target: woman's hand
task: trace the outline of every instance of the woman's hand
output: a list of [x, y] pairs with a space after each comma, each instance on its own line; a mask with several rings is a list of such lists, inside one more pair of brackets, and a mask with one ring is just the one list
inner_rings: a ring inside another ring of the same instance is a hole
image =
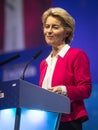
[[54, 87], [48, 88], [49, 91], [54, 92], [58, 94], [61, 94], [62, 93], [62, 89], [61, 86], [56, 86]]

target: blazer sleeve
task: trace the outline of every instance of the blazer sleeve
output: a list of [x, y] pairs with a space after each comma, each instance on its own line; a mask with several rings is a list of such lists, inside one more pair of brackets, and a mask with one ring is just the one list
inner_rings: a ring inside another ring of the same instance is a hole
[[70, 99], [75, 100], [82, 100], [89, 97], [91, 93], [92, 89], [91, 77], [90, 72], [90, 65], [89, 60], [87, 56], [84, 51], [81, 51], [75, 56], [73, 64], [74, 76], [74, 82], [75, 86], [66, 85], [68, 86], [66, 86], [67, 90], [67, 95]]

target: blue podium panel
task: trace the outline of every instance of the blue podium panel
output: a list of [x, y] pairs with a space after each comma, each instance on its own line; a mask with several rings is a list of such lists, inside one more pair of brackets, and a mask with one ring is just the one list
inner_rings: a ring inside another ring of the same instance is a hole
[[0, 110], [0, 130], [14, 130], [15, 119], [16, 109], [14, 108], [12, 109], [6, 109]]
[[56, 130], [56, 126], [58, 121], [59, 116], [58, 118], [58, 113], [49, 112], [37, 110], [33, 110], [23, 109], [22, 107], [21, 115], [20, 126], [20, 130]]
[[[50, 112], [42, 111], [38, 110], [34, 110], [22, 108], [21, 111], [20, 129], [18, 130], [56, 130], [57, 124], [59, 117], [58, 113]], [[0, 110], [0, 130], [14, 130], [15, 118], [16, 114], [15, 116], [16, 112], [16, 107], [14, 110], [14, 108], [12, 109], [6, 109]]]

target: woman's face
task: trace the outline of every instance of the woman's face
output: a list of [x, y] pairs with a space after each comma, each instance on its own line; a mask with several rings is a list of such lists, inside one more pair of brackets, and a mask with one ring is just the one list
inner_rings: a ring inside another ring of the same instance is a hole
[[64, 39], [68, 36], [67, 33], [62, 25], [60, 20], [52, 16], [49, 16], [46, 21], [45, 25], [44, 26], [44, 33], [45, 39], [47, 43], [48, 44], [52, 46], [52, 47], [56, 47], [62, 44], [66, 44], [65, 43]]

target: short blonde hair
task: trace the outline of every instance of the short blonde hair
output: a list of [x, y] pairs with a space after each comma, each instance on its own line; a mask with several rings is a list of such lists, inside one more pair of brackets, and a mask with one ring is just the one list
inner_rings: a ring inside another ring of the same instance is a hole
[[42, 22], [44, 26], [46, 22], [46, 21], [49, 16], [51, 16], [55, 17], [60, 20], [63, 26], [69, 33], [68, 37], [65, 39], [65, 42], [68, 44], [72, 41], [74, 32], [75, 22], [74, 18], [65, 10], [61, 8], [57, 7], [53, 8], [50, 8], [43, 13], [42, 18]]

